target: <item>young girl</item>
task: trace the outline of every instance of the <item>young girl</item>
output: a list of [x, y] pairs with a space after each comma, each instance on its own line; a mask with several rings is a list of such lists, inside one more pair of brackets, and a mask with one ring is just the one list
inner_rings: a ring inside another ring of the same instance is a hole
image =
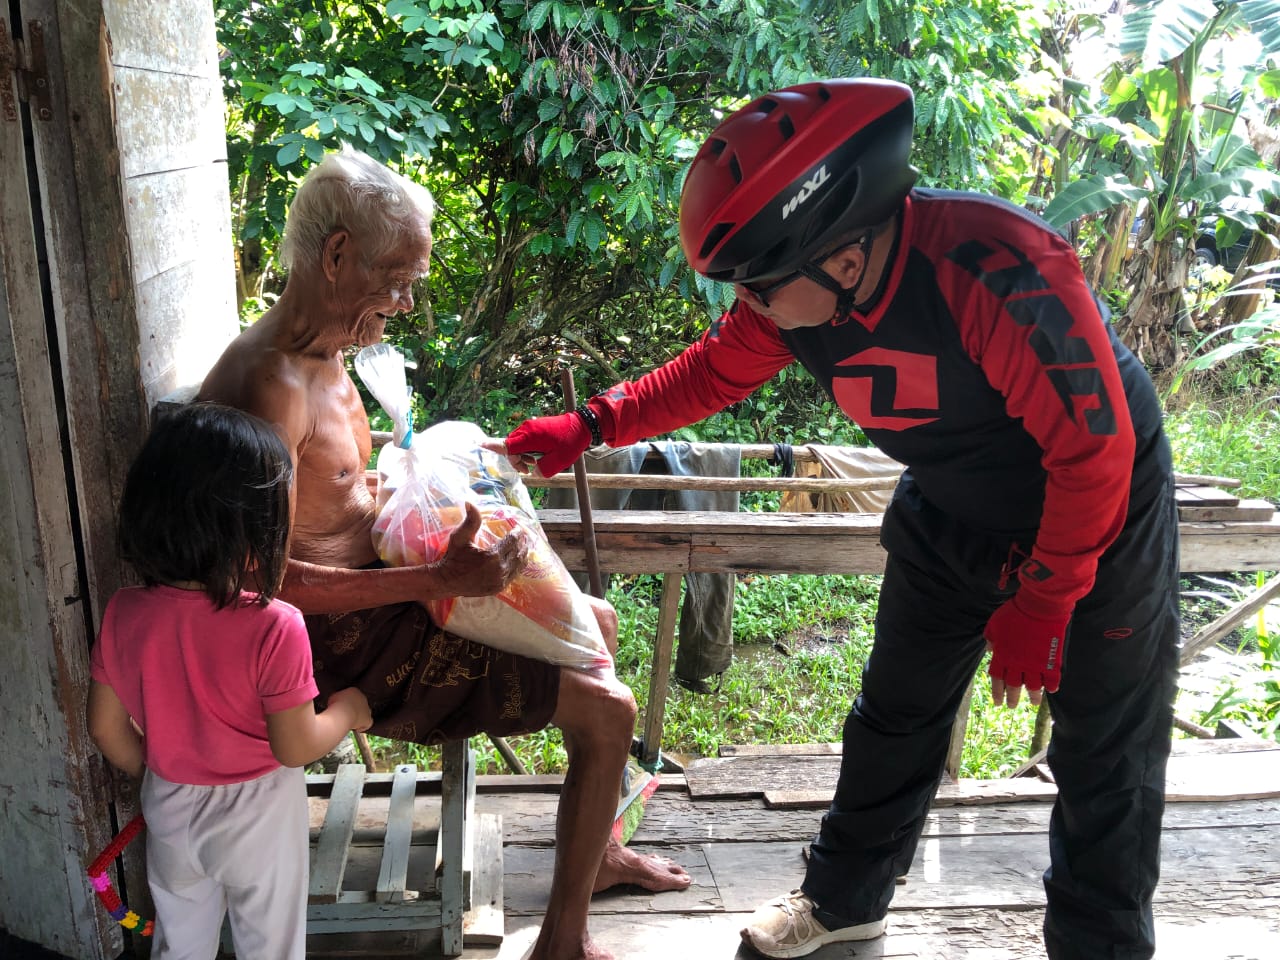
[[317, 714], [310, 647], [300, 611], [273, 597], [283, 578], [289, 543], [291, 460], [286, 447], [267, 423], [229, 407], [198, 403], [159, 419], [129, 472], [120, 509], [119, 536], [121, 552], [146, 585], [121, 589], [107, 606], [93, 656], [87, 720], [93, 740], [112, 765], [143, 779], [141, 801], [147, 825], [147, 866], [157, 917], [153, 957], [214, 958], [224, 914], [229, 912], [237, 956], [243, 960], [303, 960], [308, 869], [308, 817], [303, 766], [326, 754], [352, 729], [365, 730], [372, 724], [368, 702], [356, 688], [340, 689]]

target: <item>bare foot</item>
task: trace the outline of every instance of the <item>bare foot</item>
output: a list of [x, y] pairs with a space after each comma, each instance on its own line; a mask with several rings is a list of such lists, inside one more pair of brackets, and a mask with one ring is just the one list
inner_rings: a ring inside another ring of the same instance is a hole
[[614, 886], [625, 884], [635, 885], [654, 892], [684, 890], [691, 884], [691, 878], [682, 866], [668, 858], [655, 855], [643, 855], [621, 845], [611, 838], [605, 851], [592, 892], [597, 893]]

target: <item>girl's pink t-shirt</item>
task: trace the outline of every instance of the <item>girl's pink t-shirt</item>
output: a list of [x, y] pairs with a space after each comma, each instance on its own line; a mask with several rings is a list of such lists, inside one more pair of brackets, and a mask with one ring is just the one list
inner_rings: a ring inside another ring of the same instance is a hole
[[252, 595], [242, 595], [241, 602], [218, 611], [206, 593], [167, 586], [123, 588], [110, 599], [92, 655], [92, 679], [111, 687], [144, 733], [146, 765], [162, 778], [175, 783], [209, 785], [247, 782], [279, 768], [267, 738], [266, 715], [294, 708], [317, 696], [310, 646], [302, 614], [294, 607], [277, 599], [261, 607]]

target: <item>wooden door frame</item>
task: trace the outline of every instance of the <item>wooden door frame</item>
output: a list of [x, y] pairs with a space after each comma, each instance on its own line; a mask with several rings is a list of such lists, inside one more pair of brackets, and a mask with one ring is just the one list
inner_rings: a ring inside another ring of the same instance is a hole
[[[0, 116], [0, 174], [6, 185], [0, 210], [5, 229], [0, 258], [0, 459], [10, 480], [9, 511], [0, 509], [0, 534], [9, 534], [15, 590], [0, 601], [0, 633], [10, 670], [0, 702], [0, 782], [9, 785], [0, 835], [9, 881], [0, 892], [0, 924], [12, 934], [75, 958], [116, 957], [124, 946], [120, 928], [100, 909], [83, 869], [111, 837], [113, 801], [121, 801], [121, 816], [131, 811], [132, 788], [113, 776], [88, 738], [83, 718], [90, 644], [107, 597], [122, 584], [123, 573], [114, 557], [114, 512], [127, 463], [146, 429], [146, 404], [137, 366], [138, 331], [113, 118], [112, 92], [106, 58], [109, 45], [101, 3], [54, 4], [53, 0], [19, 0], [20, 23], [7, 25], [21, 40], [15, 47], [26, 87], [43, 78], [44, 102], [17, 102], [18, 120]], [[117, 881], [141, 883], [141, 858]]]

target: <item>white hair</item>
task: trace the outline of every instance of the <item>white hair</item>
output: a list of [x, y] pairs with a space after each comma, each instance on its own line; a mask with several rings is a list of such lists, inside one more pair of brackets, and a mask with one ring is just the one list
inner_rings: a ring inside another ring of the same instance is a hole
[[402, 244], [407, 234], [423, 221], [430, 228], [434, 212], [434, 202], [428, 190], [347, 144], [340, 151], [328, 153], [321, 162], [309, 170], [298, 187], [288, 213], [279, 255], [284, 271], [313, 268], [319, 261], [325, 240], [337, 229], [349, 230], [358, 243], [366, 262], [374, 262]]

